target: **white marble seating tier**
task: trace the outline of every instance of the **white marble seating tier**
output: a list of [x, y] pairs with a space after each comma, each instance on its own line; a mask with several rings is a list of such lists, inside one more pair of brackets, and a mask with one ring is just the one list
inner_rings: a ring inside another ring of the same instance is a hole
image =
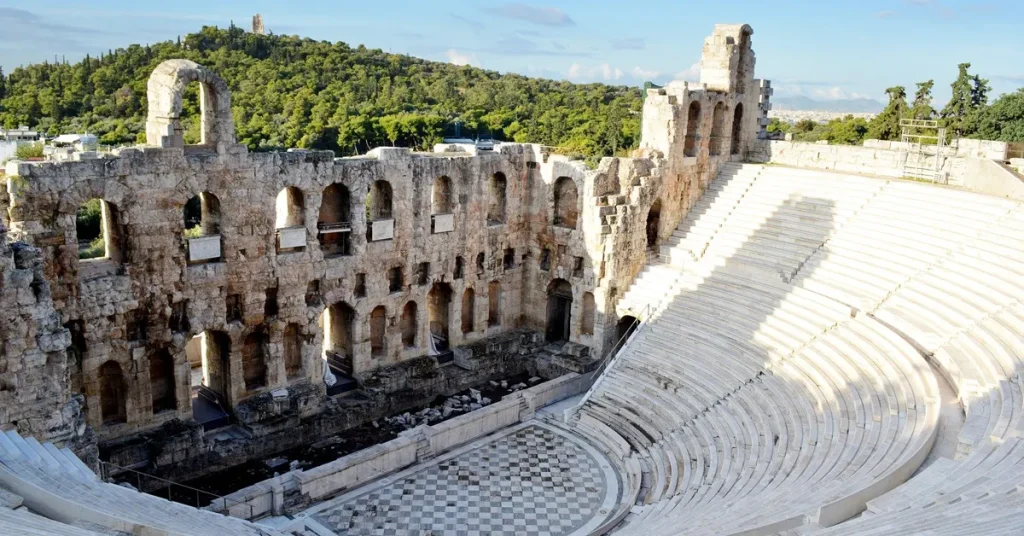
[[[1024, 446], [1018, 446], [1024, 411], [1020, 370], [1024, 369], [1024, 215], [1021, 203], [921, 184], [778, 167], [726, 165], [662, 250], [663, 265], [643, 279], [644, 288], [657, 288], [658, 277], [673, 279], [673, 293], [615, 363], [579, 414], [581, 420], [604, 423], [605, 433], [618, 434], [642, 463], [643, 487], [619, 534], [815, 534], [893, 534], [928, 526], [935, 534], [1020, 532], [1019, 486], [1024, 484]], [[956, 460], [941, 458], [911, 479], [934, 442], [938, 417], [937, 378], [918, 350], [926, 352], [960, 395], [967, 416]], [[931, 520], [941, 504], [945, 523]], [[637, 291], [635, 305], [651, 296]], [[841, 523], [866, 508], [862, 517]], [[981, 517], [963, 522], [972, 511]]]
[[32, 513], [26, 509], [20, 508], [16, 510], [0, 507], [0, 534], [7, 536], [100, 536], [100, 533], [58, 522]]
[[190, 507], [102, 481], [69, 450], [56, 448], [51, 443], [41, 444], [33, 438], [23, 438], [14, 431], [0, 432], [0, 485], [23, 498], [26, 507], [53, 520], [70, 524], [84, 522], [127, 533], [179, 535], [183, 536], [202, 535], [220, 536], [233, 535], [273, 536], [281, 533], [241, 520]]

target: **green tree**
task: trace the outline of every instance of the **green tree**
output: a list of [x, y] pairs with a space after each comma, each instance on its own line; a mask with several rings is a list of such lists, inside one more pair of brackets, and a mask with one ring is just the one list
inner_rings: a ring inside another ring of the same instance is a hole
[[975, 133], [978, 127], [978, 115], [980, 111], [987, 103], [989, 88], [987, 80], [982, 79], [976, 75], [969, 75], [970, 63], [960, 63], [958, 67], [959, 73], [957, 78], [951, 85], [952, 92], [950, 100], [941, 112], [942, 124], [955, 136], [969, 136]]
[[2, 67], [0, 67], [0, 101], [4, 98], [6, 94], [6, 78], [3, 71]]
[[794, 126], [792, 130], [795, 134], [801, 134], [813, 131], [818, 125], [818, 123], [812, 120], [808, 119], [804, 119], [797, 122]]
[[868, 126], [868, 130], [866, 134], [868, 138], [884, 140], [896, 140], [901, 134], [899, 123], [900, 119], [907, 115], [906, 89], [902, 86], [893, 86], [886, 90], [890, 100], [884, 110], [872, 119]]
[[1020, 88], [1016, 92], [1004, 94], [995, 100], [992, 105], [987, 107], [980, 112], [976, 137], [983, 139], [999, 140], [1010, 142], [1024, 142], [1024, 88]]
[[766, 132], [773, 133], [779, 132], [783, 133], [787, 132], [791, 129], [791, 125], [789, 123], [782, 121], [778, 117], [772, 118], [766, 128]]
[[931, 104], [932, 100], [932, 90], [934, 86], [934, 80], [927, 80], [929, 81], [917, 83], [917, 88], [912, 105], [911, 104], [910, 114], [912, 118], [922, 120], [931, 120], [935, 114], [935, 111]]

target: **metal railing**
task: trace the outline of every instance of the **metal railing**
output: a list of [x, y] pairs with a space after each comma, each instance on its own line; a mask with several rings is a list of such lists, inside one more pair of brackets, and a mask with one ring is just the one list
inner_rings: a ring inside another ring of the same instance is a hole
[[[634, 335], [640, 333], [642, 325], [644, 326], [651, 310], [651, 304], [647, 303], [644, 307], [629, 325], [624, 333], [601, 359], [595, 369], [587, 373], [587, 383], [591, 381], [593, 377], [611, 368], [614, 363], [615, 358], [622, 352]], [[591, 386], [577, 405], [570, 412], [575, 413], [587, 403], [600, 384], [601, 378], [598, 378]]]
[[[180, 499], [195, 496], [195, 508], [203, 509], [202, 497], [209, 497], [209, 502], [206, 506], [212, 505], [219, 500], [220, 504], [215, 506], [225, 515], [229, 515], [232, 507], [244, 505], [248, 508], [249, 516], [244, 519], [252, 521], [254, 514], [254, 506], [247, 501], [229, 501], [223, 496], [135, 470], [118, 466], [118, 465], [100, 460], [99, 465], [101, 479], [106, 482], [113, 482], [113, 474], [129, 474], [135, 476], [136, 490], [140, 493], [145, 493], [143, 483], [145, 478], [162, 484], [161, 489], [165, 487], [167, 492], [167, 500], [186, 505], [190, 504]], [[149, 494], [156, 496], [156, 492]], [[120, 482], [127, 482], [125, 479]], [[178, 490], [177, 495], [174, 490]]]

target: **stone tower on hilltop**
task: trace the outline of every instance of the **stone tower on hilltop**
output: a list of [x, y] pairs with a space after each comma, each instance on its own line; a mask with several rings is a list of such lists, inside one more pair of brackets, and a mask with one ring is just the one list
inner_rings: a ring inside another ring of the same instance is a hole
[[265, 35], [265, 30], [263, 20], [261, 14], [258, 13], [253, 16], [252, 23], [252, 33], [260, 35]]

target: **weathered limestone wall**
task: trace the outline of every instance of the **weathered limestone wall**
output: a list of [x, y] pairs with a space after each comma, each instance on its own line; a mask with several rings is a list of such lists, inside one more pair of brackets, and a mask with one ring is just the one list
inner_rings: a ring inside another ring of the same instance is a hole
[[[303, 434], [334, 424], [316, 421], [347, 410], [325, 393], [323, 346], [339, 332], [324, 321], [326, 311], [351, 311], [351, 372], [369, 392], [391, 394], [402, 403], [431, 382], [409, 380], [417, 375], [448, 378], [442, 388], [510, 366], [494, 362], [477, 371], [473, 348], [489, 348], [523, 329], [552, 332], [551, 306], [570, 297], [567, 339], [599, 356], [614, 343], [615, 307], [660, 241], [667, 239], [724, 162], [749, 154], [756, 140], [768, 85], [753, 79], [754, 59], [748, 25], [717, 26], [705, 44], [703, 84], [676, 83], [649, 92], [643, 111], [643, 143], [633, 158], [604, 158], [596, 171], [532, 145], [500, 144], [491, 152], [442, 145], [431, 155], [384, 147], [361, 157], [335, 158], [328, 152], [303, 151], [250, 154], [234, 140], [227, 85], [211, 71], [186, 60], [170, 60], [156, 69], [150, 81], [148, 144], [100, 159], [54, 163], [10, 163], [0, 201], [13, 238], [38, 249], [37, 279], [48, 283], [54, 309], [46, 351], [56, 360], [68, 346], [82, 359], [53, 364], [67, 380], [42, 392], [38, 409], [18, 404], [0, 418], [0, 427], [20, 425], [31, 411], [54, 415], [81, 393], [85, 419], [102, 442], [128, 441], [163, 426], [181, 447], [156, 456], [178, 464], [202, 443], [192, 418], [189, 340], [204, 333], [205, 356], [223, 351], [227, 364], [203, 373], [225, 376], [224, 402], [251, 434], [277, 437], [304, 421]], [[102, 259], [80, 260], [75, 211], [91, 198], [104, 200], [108, 254]], [[429, 349], [431, 303], [444, 289], [450, 290], [447, 331], [457, 365], [469, 374], [439, 374]], [[201, 85], [203, 144], [184, 147], [180, 125], [181, 90], [192, 81]], [[346, 255], [330, 250], [320, 226], [322, 210], [349, 212], [350, 248]], [[452, 232], [432, 232], [434, 189], [443, 176], [450, 185]], [[390, 189], [393, 237], [371, 241], [366, 231], [388, 221], [377, 214], [380, 188]], [[185, 205], [196, 195], [202, 196], [202, 239], [186, 239]], [[561, 353], [581, 357], [580, 364], [537, 356], [532, 366], [556, 372], [586, 364], [578, 345]], [[328, 191], [341, 185], [349, 192], [347, 205], [332, 208]], [[383, 344], [373, 345], [374, 311], [383, 308]], [[34, 358], [26, 352], [3, 350], [9, 368]], [[33, 425], [27, 431], [50, 439], [64, 434], [58, 427]], [[393, 289], [388, 274], [396, 267], [403, 271], [402, 283]], [[21, 277], [13, 266], [2, 265], [4, 278]], [[489, 215], [504, 196], [504, 218]], [[123, 397], [123, 415], [118, 415], [111, 397]], [[489, 312], [491, 286], [501, 303]], [[297, 346], [299, 369], [287, 365]], [[415, 323], [402, 313], [415, 305]], [[503, 177], [504, 195], [493, 192]], [[214, 259], [193, 262], [205, 251]]]

